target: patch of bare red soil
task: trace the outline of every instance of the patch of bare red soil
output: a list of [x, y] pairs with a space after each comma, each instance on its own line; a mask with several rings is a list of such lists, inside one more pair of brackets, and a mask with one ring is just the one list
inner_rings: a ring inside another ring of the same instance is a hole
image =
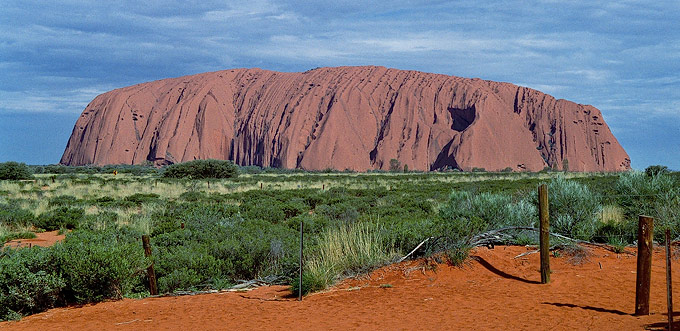
[[[591, 249], [591, 256], [575, 266], [567, 255], [551, 259], [552, 282], [543, 286], [540, 281], [538, 254], [514, 258], [528, 249], [521, 247], [497, 247], [493, 249], [481, 248], [473, 252], [473, 259], [462, 268], [441, 264], [429, 264], [423, 261], [412, 261], [382, 268], [360, 279], [347, 280], [327, 292], [308, 295], [301, 303], [289, 296], [288, 288], [281, 286], [264, 287], [248, 292], [225, 292], [204, 295], [123, 300], [79, 307], [59, 308], [25, 318], [18, 322], [0, 323], [0, 329], [27, 330], [63, 329], [84, 330], [125, 329], [211, 329], [232, 330], [277, 329], [292, 330], [324, 329], [331, 330], [362, 329], [394, 330], [398, 329], [537, 330], [623, 330], [662, 329], [666, 320], [665, 266], [663, 250], [654, 252], [651, 295], [651, 314], [647, 316], [634, 316], [636, 257], [630, 254], [617, 254], [600, 249]], [[676, 285], [675, 298], [680, 297], [680, 286]], [[680, 282], [680, 274], [676, 272], [673, 281]]]
[[18, 239], [9, 241], [4, 244], [4, 247], [30, 247], [35, 246], [48, 247], [54, 245], [55, 243], [64, 239], [65, 235], [58, 234], [59, 231], [55, 230], [55, 231], [44, 232], [40, 233], [36, 233], [36, 238], [30, 239]]

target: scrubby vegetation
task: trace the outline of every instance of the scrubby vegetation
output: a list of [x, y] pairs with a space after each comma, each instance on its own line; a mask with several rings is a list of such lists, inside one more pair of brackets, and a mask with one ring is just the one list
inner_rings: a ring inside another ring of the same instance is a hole
[[[680, 236], [680, 176], [668, 171], [615, 174], [545, 173], [418, 173], [401, 171], [368, 173], [279, 171], [250, 167], [238, 169], [232, 164], [207, 162], [203, 166], [182, 164], [161, 170], [120, 171], [116, 177], [111, 171], [70, 170], [59, 173], [42, 173], [52, 166], [36, 168], [35, 181], [0, 181], [0, 238], [2, 242], [44, 230], [71, 229], [65, 240], [52, 247], [24, 249], [4, 248], [0, 253], [0, 319], [12, 319], [57, 306], [148, 295], [146, 268], [152, 261], [144, 257], [140, 235], [150, 235], [159, 288], [162, 293], [186, 290], [223, 289], [245, 280], [265, 278], [293, 286], [293, 290], [305, 293], [325, 288], [345, 276], [354, 275], [397, 260], [428, 238], [413, 257], [444, 253], [454, 265], [465, 260], [475, 238], [486, 231], [512, 226], [535, 227], [537, 222], [536, 186], [548, 182], [552, 231], [578, 239], [622, 246], [634, 242], [638, 214], [644, 213], [657, 218], [657, 228], [671, 228], [675, 237]], [[302, 221], [305, 229], [305, 263], [302, 289], [297, 288], [299, 232]], [[517, 230], [499, 240], [503, 243], [534, 244], [538, 239], [533, 231]], [[229, 178], [214, 179], [227, 173]]]
[[187, 162], [170, 165], [163, 172], [163, 177], [170, 178], [206, 179], [209, 178], [230, 178], [238, 176], [238, 168], [231, 161], [217, 160], [195, 160]]
[[33, 177], [32, 173], [29, 168], [26, 164], [10, 161], [8, 162], [0, 163], [0, 180], [23, 180], [32, 179]]

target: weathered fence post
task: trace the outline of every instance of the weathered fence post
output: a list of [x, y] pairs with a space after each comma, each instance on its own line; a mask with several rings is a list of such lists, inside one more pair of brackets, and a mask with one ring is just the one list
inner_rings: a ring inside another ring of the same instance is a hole
[[549, 246], [549, 214], [548, 191], [547, 184], [541, 184], [538, 189], [539, 201], [539, 207], [540, 223], [539, 227], [540, 233], [539, 241], [540, 245], [540, 261], [541, 283], [546, 284], [550, 282], [550, 261], [549, 253], [550, 255]]
[[672, 253], [670, 247], [671, 242], [671, 238], [670, 229], [666, 229], [665, 234], [666, 261], [666, 271], [667, 293], [667, 300], [668, 322], [668, 330], [673, 330], [673, 320], [672, 285], [672, 280], [671, 263]]
[[263, 187], [263, 183], [260, 183], [260, 188], [262, 191]]
[[[154, 264], [153, 261], [147, 269], [147, 272], [149, 280], [150, 292], [151, 295], [158, 295], [158, 292], [155, 272], [154, 269]], [[151, 257], [152, 254], [151, 251], [149, 236], [144, 234], [142, 237], [143, 246], [145, 253], [145, 257]]]
[[635, 315], [649, 315], [650, 288], [651, 278], [652, 251], [653, 247], [653, 223], [654, 219], [652, 217], [639, 215], [638, 240], [637, 264], [636, 287], [636, 298]]
[[302, 293], [303, 289], [302, 286], [303, 280], [302, 282], [303, 266], [303, 229], [304, 223], [302, 220], [300, 223], [300, 241], [299, 262], [299, 285], [298, 289], [299, 297], [299, 301], [302, 301]]

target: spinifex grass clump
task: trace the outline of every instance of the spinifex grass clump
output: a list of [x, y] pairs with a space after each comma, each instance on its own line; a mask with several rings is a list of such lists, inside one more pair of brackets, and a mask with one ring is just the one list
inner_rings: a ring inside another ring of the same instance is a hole
[[[594, 194], [587, 186], [574, 181], [570, 181], [562, 177], [557, 177], [548, 184], [549, 200], [549, 206], [551, 222], [550, 223], [551, 231], [565, 235], [569, 237], [584, 240], [591, 240], [596, 233], [600, 224], [598, 221], [598, 216], [601, 212], [602, 207], [600, 203], [600, 198]], [[535, 198], [536, 204], [539, 200]]]
[[[303, 279], [302, 290], [303, 294], [324, 289], [332, 285], [343, 276], [357, 274], [394, 261], [398, 254], [387, 244], [380, 227], [376, 224], [364, 223], [354, 223], [327, 229], [320, 234], [318, 241], [318, 245], [306, 262], [303, 271]], [[299, 282], [296, 278], [292, 285], [293, 293], [299, 293]]]
[[621, 175], [616, 185], [616, 190], [618, 194], [618, 204], [622, 207], [626, 219], [630, 222], [637, 221], [637, 215], [647, 215], [655, 218], [655, 229], [662, 229], [655, 232], [655, 240], [663, 241], [664, 229], [669, 228], [674, 239], [680, 235], [680, 181], [674, 179], [673, 175], [665, 171], [649, 171], [648, 173], [642, 172], [630, 172]]

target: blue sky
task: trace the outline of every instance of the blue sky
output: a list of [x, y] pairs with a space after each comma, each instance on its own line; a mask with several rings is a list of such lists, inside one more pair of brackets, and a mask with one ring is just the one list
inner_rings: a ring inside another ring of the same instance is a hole
[[680, 171], [680, 2], [676, 1], [437, 1], [270, 1], [266, 0], [189, 2], [181, 1], [59, 1], [3, 0], [0, 4], [0, 161], [14, 160], [34, 164], [58, 163], [76, 118], [96, 95], [118, 87], [165, 78], [231, 68], [254, 67], [282, 71], [301, 71], [320, 66], [373, 65], [503, 81], [534, 88], [560, 98], [597, 107], [630, 157], [634, 168], [643, 169], [650, 164], [663, 164]]

